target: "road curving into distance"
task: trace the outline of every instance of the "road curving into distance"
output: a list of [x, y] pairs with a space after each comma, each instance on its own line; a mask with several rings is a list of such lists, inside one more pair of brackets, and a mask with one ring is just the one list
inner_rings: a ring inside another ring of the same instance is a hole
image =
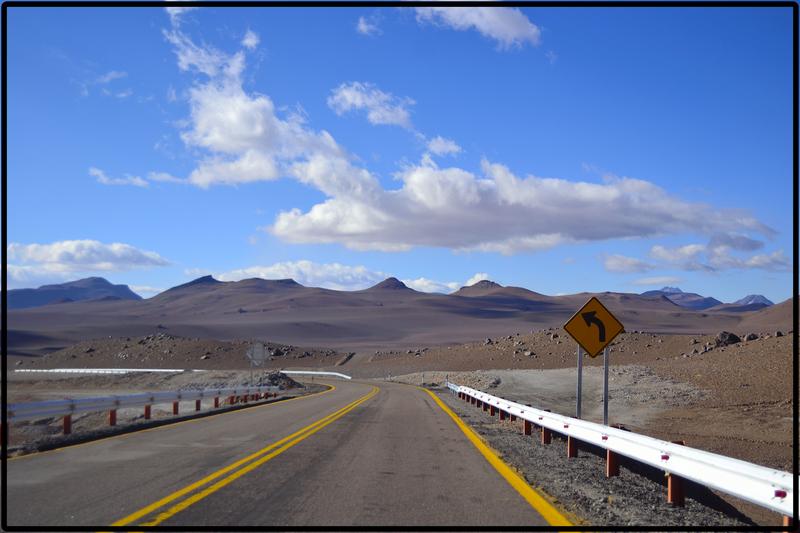
[[433, 394], [405, 384], [331, 381], [332, 389], [310, 396], [234, 411], [9, 460], [7, 464], [7, 517], [9, 526], [80, 526], [98, 530], [106, 526], [290, 526], [507, 526], [568, 525], [567, 519], [529, 487], [485, 447]]

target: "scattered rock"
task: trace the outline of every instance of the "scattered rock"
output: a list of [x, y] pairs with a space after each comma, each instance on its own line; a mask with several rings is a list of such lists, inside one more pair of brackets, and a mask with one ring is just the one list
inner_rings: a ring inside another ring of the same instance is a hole
[[748, 333], [744, 338], [745, 341], [749, 341], [756, 340], [759, 338], [757, 334], [753, 333]]
[[726, 346], [739, 343], [742, 339], [733, 333], [725, 331], [721, 331], [716, 337], [715, 340], [715, 346], [720, 347]]
[[779, 330], [777, 330], [774, 334], [775, 337], [782, 337], [783, 335], [783, 333]]

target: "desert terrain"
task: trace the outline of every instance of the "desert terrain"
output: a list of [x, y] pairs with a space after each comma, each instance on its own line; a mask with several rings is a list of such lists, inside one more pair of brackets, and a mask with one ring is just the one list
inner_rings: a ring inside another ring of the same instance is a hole
[[[575, 414], [576, 344], [560, 326], [592, 295], [596, 295], [627, 327], [610, 345], [610, 421], [642, 433], [783, 470], [792, 470], [792, 302], [731, 312], [731, 304], [715, 304], [710, 309], [693, 310], [681, 307], [665, 297], [607, 293], [554, 297], [483, 281], [449, 295], [417, 293], [392, 278], [368, 290], [348, 292], [303, 287], [289, 280], [247, 280], [230, 284], [202, 278], [147, 300], [76, 301], [10, 311], [7, 385], [10, 402], [73, 396], [248, 383], [250, 363], [245, 354], [253, 342], [264, 342], [268, 355], [257, 375], [281, 369], [333, 370], [366, 380], [390, 380], [441, 388], [446, 379], [567, 415]], [[602, 422], [602, 357], [584, 359], [583, 418]], [[166, 368], [204, 371], [162, 375], [88, 376], [25, 374], [16, 369], [83, 368]], [[12, 429], [20, 440], [28, 443], [50, 438], [58, 431], [57, 420]], [[737, 508], [757, 523], [774, 523], [770, 514], [734, 501]], [[92, 415], [78, 421], [89, 428], [103, 425], [103, 415]]]

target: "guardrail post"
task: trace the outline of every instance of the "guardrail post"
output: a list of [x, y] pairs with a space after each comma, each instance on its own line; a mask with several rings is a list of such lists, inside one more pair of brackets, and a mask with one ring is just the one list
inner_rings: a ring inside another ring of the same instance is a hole
[[151, 417], [151, 406], [149, 405], [145, 405], [144, 408], [144, 419], [149, 420]]
[[65, 415], [63, 418], [63, 434], [66, 435], [70, 434], [72, 429], [72, 424], [71, 415]]
[[[785, 515], [784, 514], [782, 521], [782, 526], [785, 527], [790, 527], [792, 524], [792, 517]], [[797, 531], [797, 529], [795, 526], [795, 531]]]
[[109, 416], [108, 418], [109, 422], [109, 426], [114, 426], [116, 425], [117, 413], [117, 409], [113, 409], [109, 411]]
[[490, 407], [488, 403], [483, 402], [482, 405], [483, 412], [484, 411], [488, 411]]
[[543, 426], [540, 428], [542, 429], [541, 438], [541, 443], [546, 445], [551, 443], [551, 430]]
[[528, 420], [524, 420], [523, 418], [523, 434], [526, 435], [531, 435], [532, 433], [532, 425], [530, 421]]
[[607, 450], [606, 459], [606, 477], [613, 477], [619, 475], [619, 458], [617, 454], [610, 450]]
[[216, 396], [214, 398], [214, 407], [217, 408], [219, 407], [219, 398], [220, 397]]
[[[683, 482], [683, 478], [670, 473], [667, 473], [668, 496], [667, 494], [668, 502], [676, 506], [685, 506], [685, 496]], [[676, 441], [672, 441], [672, 443], [684, 446], [685, 444], [685, 440], [680, 440]]]
[[178, 415], [179, 413], [179, 403], [178, 401], [174, 401], [173, 404], [173, 415]]
[[506, 412], [501, 409], [499, 411], [499, 418], [501, 421], [506, 420]]
[[201, 410], [201, 399], [197, 399], [195, 403], [196, 412]]
[[675, 506], [685, 506], [685, 497], [683, 487], [683, 479], [680, 477], [670, 473], [667, 473], [667, 479], [668, 491], [667, 498], [669, 503]]
[[576, 440], [571, 436], [567, 436], [567, 457], [572, 458], [577, 457], [577, 444]]
[[495, 416], [496, 414], [496, 410], [497, 410], [495, 406], [493, 405], [491, 405], [490, 408], [490, 414], [491, 416]]

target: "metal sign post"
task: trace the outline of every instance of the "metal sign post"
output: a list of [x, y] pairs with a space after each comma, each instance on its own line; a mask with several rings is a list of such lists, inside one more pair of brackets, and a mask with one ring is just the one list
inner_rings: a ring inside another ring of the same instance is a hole
[[267, 352], [263, 344], [259, 343], [254, 343], [247, 349], [246, 356], [250, 362], [250, 383], [252, 386], [253, 380], [253, 367], [257, 366], [261, 366], [266, 358]]
[[576, 418], [581, 419], [581, 410], [582, 388], [582, 373], [583, 351], [582, 347], [579, 344], [577, 351], [577, 393], [576, 414]]
[[603, 405], [603, 424], [608, 426], [608, 413], [609, 391], [608, 383], [609, 363], [609, 350], [607, 346], [604, 350], [604, 382]]
[[578, 343], [578, 368], [576, 417], [581, 418], [582, 359], [584, 350], [591, 358], [596, 357], [602, 350], [604, 355], [604, 380], [603, 403], [604, 424], [608, 426], [608, 385], [609, 345], [617, 335], [623, 331], [624, 327], [596, 297], [591, 297], [567, 322], [564, 326], [565, 331]]

